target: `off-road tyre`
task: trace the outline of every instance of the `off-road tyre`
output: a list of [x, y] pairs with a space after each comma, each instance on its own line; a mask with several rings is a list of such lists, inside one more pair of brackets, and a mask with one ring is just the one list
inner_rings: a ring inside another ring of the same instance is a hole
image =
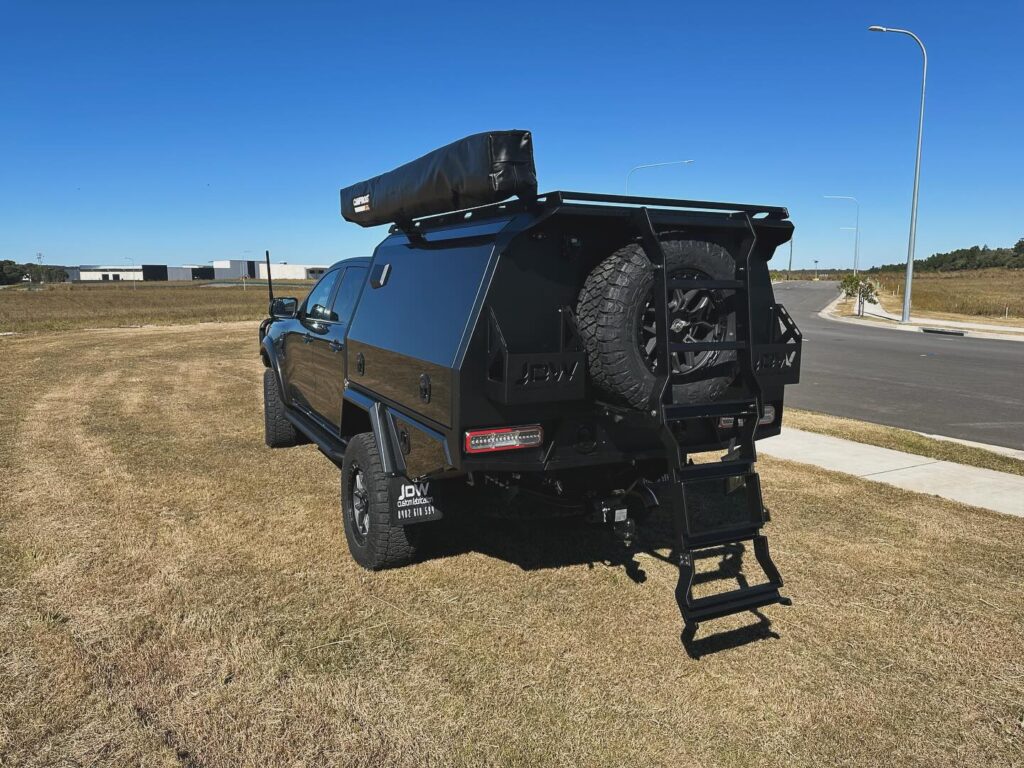
[[372, 433], [362, 433], [353, 437], [346, 447], [341, 474], [341, 510], [347, 543], [353, 559], [365, 569], [379, 570], [408, 564], [415, 557], [422, 532], [416, 529], [431, 526], [429, 522], [403, 526], [393, 523], [391, 512], [392, 503], [389, 480], [384, 471], [376, 441]]
[[265, 444], [271, 448], [292, 447], [304, 441], [294, 426], [285, 416], [285, 405], [282, 398], [276, 374], [272, 368], [266, 368], [264, 372], [263, 384], [265, 427]]
[[[578, 299], [577, 314], [580, 333], [584, 343], [592, 383], [612, 400], [640, 409], [647, 408], [655, 387], [655, 374], [642, 353], [640, 339], [643, 316], [653, 298], [654, 270], [640, 243], [631, 243], [617, 251], [596, 266], [588, 276]], [[723, 245], [711, 242], [684, 239], [680, 233], [665, 233], [660, 236], [669, 276], [690, 276], [708, 279], [734, 279], [735, 261]], [[700, 403], [717, 399], [734, 380], [738, 371], [735, 351], [717, 350], [706, 354], [701, 364], [686, 374], [687, 380], [673, 385], [673, 397], [676, 403]], [[736, 317], [733, 297], [722, 291], [706, 291], [710, 303], [718, 310], [711, 335], [718, 341], [734, 341], [736, 337]]]

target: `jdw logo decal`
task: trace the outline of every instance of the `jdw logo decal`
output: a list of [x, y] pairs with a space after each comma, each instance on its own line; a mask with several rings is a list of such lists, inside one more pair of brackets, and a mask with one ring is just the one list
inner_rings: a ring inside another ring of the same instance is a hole
[[403, 501], [418, 498], [423, 498], [428, 496], [429, 488], [429, 483], [420, 483], [416, 484], [403, 484], [401, 487], [399, 501]]
[[398, 489], [398, 498], [395, 504], [394, 516], [398, 523], [402, 524], [441, 518], [441, 511], [434, 506], [434, 502], [429, 493], [429, 482], [409, 483], [401, 484]]

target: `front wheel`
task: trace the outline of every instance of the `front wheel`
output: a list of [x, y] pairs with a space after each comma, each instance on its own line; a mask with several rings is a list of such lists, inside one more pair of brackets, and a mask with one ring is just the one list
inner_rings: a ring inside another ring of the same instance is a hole
[[358, 564], [370, 570], [378, 570], [408, 564], [416, 554], [413, 528], [420, 526], [402, 526], [394, 523], [391, 512], [392, 502], [388, 476], [384, 472], [376, 441], [372, 433], [362, 433], [352, 438], [345, 451], [341, 475], [341, 508], [346, 538], [351, 555]]
[[289, 447], [297, 445], [303, 440], [294, 426], [285, 416], [285, 407], [276, 375], [272, 368], [266, 368], [264, 372], [263, 388], [264, 394], [265, 440], [266, 445], [272, 448]]

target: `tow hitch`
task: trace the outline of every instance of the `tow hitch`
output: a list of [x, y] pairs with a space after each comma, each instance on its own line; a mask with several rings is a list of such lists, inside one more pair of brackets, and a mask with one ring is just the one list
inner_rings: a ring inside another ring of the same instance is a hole
[[636, 539], [636, 521], [629, 516], [629, 508], [625, 494], [592, 500], [592, 512], [589, 517], [590, 522], [609, 526], [627, 549], [632, 547]]

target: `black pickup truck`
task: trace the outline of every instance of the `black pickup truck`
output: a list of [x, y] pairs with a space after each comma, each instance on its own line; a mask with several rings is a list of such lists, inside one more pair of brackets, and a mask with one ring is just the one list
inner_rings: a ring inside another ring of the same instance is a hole
[[[425, 530], [446, 513], [447, 490], [455, 487], [577, 510], [629, 530], [633, 519], [661, 505], [675, 522], [681, 609], [688, 624], [786, 601], [761, 528], [767, 520], [755, 467], [755, 440], [780, 432], [785, 385], [799, 380], [800, 332], [774, 298], [767, 261], [794, 230], [783, 207], [564, 192], [537, 193], [531, 134], [522, 130], [473, 135], [392, 171], [341, 191], [343, 217], [364, 226], [392, 225], [372, 257], [343, 260], [330, 268], [302, 302], [271, 296], [270, 316], [261, 326], [267, 445], [276, 448], [311, 441], [341, 468], [341, 507], [347, 541], [355, 561], [372, 570], [410, 562]], [[767, 576], [767, 582], [706, 597], [694, 597], [695, 558], [707, 549], [748, 542]], [[720, 461], [693, 463], [687, 456], [711, 450], [722, 454]]]

